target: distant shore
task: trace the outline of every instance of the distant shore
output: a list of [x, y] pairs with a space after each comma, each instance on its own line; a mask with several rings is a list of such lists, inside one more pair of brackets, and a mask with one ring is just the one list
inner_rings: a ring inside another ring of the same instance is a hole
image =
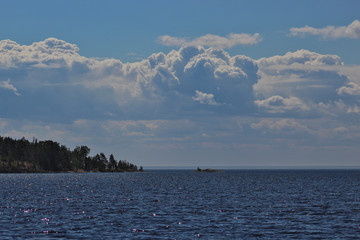
[[90, 148], [86, 146], [78, 146], [71, 150], [65, 146], [51, 140], [39, 141], [35, 138], [30, 142], [24, 138], [18, 139], [13, 139], [9, 137], [4, 137], [0, 136], [0, 173], [46, 173], [69, 172], [135, 172], [144, 170], [141, 165], [139, 169], [136, 165], [124, 160], [116, 160], [113, 154], [108, 157], [103, 153], [99, 153], [93, 156], [89, 156]]
[[94, 170], [86, 171], [82, 169], [76, 170], [55, 171], [50, 171], [40, 170], [36, 171], [21, 169], [13, 169], [10, 171], [5, 170], [0, 171], [0, 174], [20, 173], [60, 173], [115, 173], [140, 172], [144, 172], [144, 170], [128, 170], [110, 171], [104, 171]]

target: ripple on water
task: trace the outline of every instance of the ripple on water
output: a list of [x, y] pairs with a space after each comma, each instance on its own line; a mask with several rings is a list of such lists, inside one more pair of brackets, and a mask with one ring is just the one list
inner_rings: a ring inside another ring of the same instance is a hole
[[202, 238], [207, 239], [225, 239], [254, 238], [275, 239], [298, 238], [319, 238], [324, 239], [333, 238], [356, 239], [360, 234], [360, 171], [286, 171], [226, 171], [219, 173], [200, 174], [187, 171], [159, 171], [139, 173], [43, 174], [0, 174], [0, 225], [0, 235], [4, 238], [33, 239], [68, 238], [83, 239], [87, 238], [186, 239]]

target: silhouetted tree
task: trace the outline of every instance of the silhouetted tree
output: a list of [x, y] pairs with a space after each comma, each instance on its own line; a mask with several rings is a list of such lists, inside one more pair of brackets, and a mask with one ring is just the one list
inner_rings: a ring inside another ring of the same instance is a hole
[[109, 162], [108, 169], [111, 171], [115, 171], [117, 168], [117, 163], [112, 153], [109, 158]]
[[75, 148], [73, 152], [73, 163], [72, 163], [76, 170], [81, 169], [85, 169], [85, 164], [87, 156], [90, 152], [90, 148], [86, 147], [88, 146], [83, 146], [79, 147], [79, 146]]
[[53, 172], [75, 170], [83, 169], [87, 171], [137, 171], [137, 166], [126, 161], [120, 161], [117, 163], [113, 155], [111, 154], [108, 161], [104, 153], [97, 154], [91, 158], [89, 155], [91, 149], [86, 146], [77, 147], [72, 151], [65, 146], [51, 140], [39, 141], [34, 137], [31, 143], [24, 138], [17, 140], [7, 137], [0, 137], [0, 172], [36, 172], [49, 171]]

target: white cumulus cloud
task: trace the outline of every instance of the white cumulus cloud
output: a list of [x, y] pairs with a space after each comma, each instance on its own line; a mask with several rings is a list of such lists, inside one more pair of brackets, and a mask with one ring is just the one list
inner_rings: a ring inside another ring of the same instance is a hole
[[[317, 115], [320, 111], [324, 114], [346, 113], [346, 106], [351, 105], [355, 100], [344, 95], [357, 95], [357, 85], [350, 79], [356, 79], [356, 66], [350, 70], [342, 63], [340, 57], [335, 55], [325, 55], [305, 50], [299, 50], [295, 52], [289, 52], [282, 56], [276, 56], [259, 59], [258, 62], [260, 79], [254, 86], [254, 94], [256, 98], [255, 104], [270, 113], [278, 113], [290, 111], [295, 112], [307, 111], [310, 114]], [[342, 111], [327, 111], [328, 108], [338, 109], [338, 102], [345, 105]]]
[[338, 93], [344, 95], [360, 95], [360, 85], [356, 83], [352, 82], [350, 82], [349, 81], [348, 86], [344, 86], [338, 89]]
[[221, 49], [226, 48], [231, 48], [238, 45], [253, 45], [259, 43], [262, 39], [259, 33], [252, 34], [240, 33], [230, 33], [225, 37], [217, 35], [211, 34], [207, 34], [194, 39], [189, 41], [185, 38], [174, 37], [167, 35], [159, 36], [157, 40], [160, 44], [167, 46], [203, 46]]
[[193, 100], [196, 101], [200, 102], [201, 104], [216, 105], [222, 105], [218, 103], [217, 103], [214, 98], [214, 95], [209, 93], [204, 93], [200, 91], [196, 90], [196, 92], [195, 96], [192, 97]]
[[360, 37], [360, 21], [356, 20], [355, 19], [352, 23], [346, 26], [329, 26], [322, 28], [316, 28], [308, 26], [297, 28], [292, 28], [291, 27], [289, 36], [296, 36], [301, 35], [299, 36], [312, 35], [316, 35], [320, 36], [324, 38], [330, 38], [334, 39], [341, 38], [346, 38], [359, 39]]
[[[359, 100], [359, 67], [344, 66], [339, 56], [321, 54], [305, 50], [286, 53], [282, 56], [274, 56], [257, 60], [241, 55], [232, 56], [224, 50], [197, 46], [184, 46], [177, 50], [173, 50], [166, 54], [161, 52], [153, 54], [146, 59], [131, 63], [124, 63], [117, 59], [98, 59], [81, 56], [76, 45], [57, 39], [51, 38], [28, 45], [22, 45], [10, 40], [0, 41], [0, 72], [2, 77], [11, 80], [2, 81], [0, 87], [12, 91], [18, 96], [21, 88], [22, 99], [15, 103], [24, 113], [39, 119], [44, 114], [51, 118], [57, 118], [51, 111], [56, 108], [59, 115], [57, 119], [110, 118], [124, 117], [137, 118], [152, 118], [155, 114], [165, 118], [176, 117], [175, 114], [185, 114], [186, 109], [206, 108], [206, 105], [221, 105], [221, 108], [207, 108], [207, 111], [217, 111], [235, 114], [243, 114], [257, 112], [275, 114], [319, 114], [336, 114], [345, 113], [357, 113], [356, 105]], [[332, 107], [340, 111], [330, 111]], [[0, 105], [6, 106], [5, 100]], [[340, 108], [338, 102], [345, 106]]]
[[[200, 108], [196, 101], [212, 105], [220, 103], [227, 105], [227, 111], [234, 112], [243, 111], [244, 107], [251, 103], [252, 85], [256, 83], [258, 79], [257, 73], [258, 69], [255, 60], [242, 55], [232, 57], [223, 50], [191, 46], [186, 46], [168, 53], [155, 53], [142, 61], [130, 63], [124, 63], [116, 59], [105, 59], [87, 58], [80, 55], [78, 46], [57, 39], [52, 38], [29, 45], [22, 45], [9, 40], [0, 41], [0, 71], [1, 75], [14, 81], [27, 97], [24, 102], [19, 104], [30, 116], [39, 117], [43, 114], [50, 114], [49, 117], [55, 117], [51, 109], [57, 109], [62, 118], [78, 118], [105, 116], [131, 116], [149, 116], [155, 113], [171, 116], [175, 112], [181, 113], [183, 109], [193, 105]], [[8, 81], [3, 81], [2, 86], [17, 92], [16, 88]], [[202, 99], [195, 92], [215, 95], [217, 102], [208, 95]]]
[[300, 110], [304, 111], [309, 109], [309, 107], [305, 104], [304, 104], [302, 100], [296, 97], [292, 97], [286, 98], [276, 95], [263, 100], [255, 100], [255, 104], [260, 107], [268, 109], [268, 111], [272, 113], [276, 113], [288, 111], [293, 110]]
[[186, 39], [184, 38], [174, 37], [167, 35], [163, 35], [158, 37], [157, 42], [163, 45], [168, 46], [181, 46], [185, 45], [186, 41]]
[[279, 55], [266, 58], [262, 58], [257, 61], [263, 67], [277, 65], [294, 65], [299, 64], [297, 65], [313, 66], [336, 65], [343, 65], [339, 56], [335, 55], [325, 55], [314, 52], [302, 49], [294, 52], [289, 52], [282, 56]]

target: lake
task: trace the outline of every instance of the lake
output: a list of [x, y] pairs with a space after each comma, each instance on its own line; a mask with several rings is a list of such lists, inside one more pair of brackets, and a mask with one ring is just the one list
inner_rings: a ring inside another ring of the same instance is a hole
[[153, 170], [155, 171], [132, 173], [65, 173], [43, 174], [0, 174], [0, 239], [199, 239], [287, 239], [291, 238], [302, 239], [358, 239], [360, 235], [360, 170], [231, 170], [213, 173], [200, 173], [182, 170]]

